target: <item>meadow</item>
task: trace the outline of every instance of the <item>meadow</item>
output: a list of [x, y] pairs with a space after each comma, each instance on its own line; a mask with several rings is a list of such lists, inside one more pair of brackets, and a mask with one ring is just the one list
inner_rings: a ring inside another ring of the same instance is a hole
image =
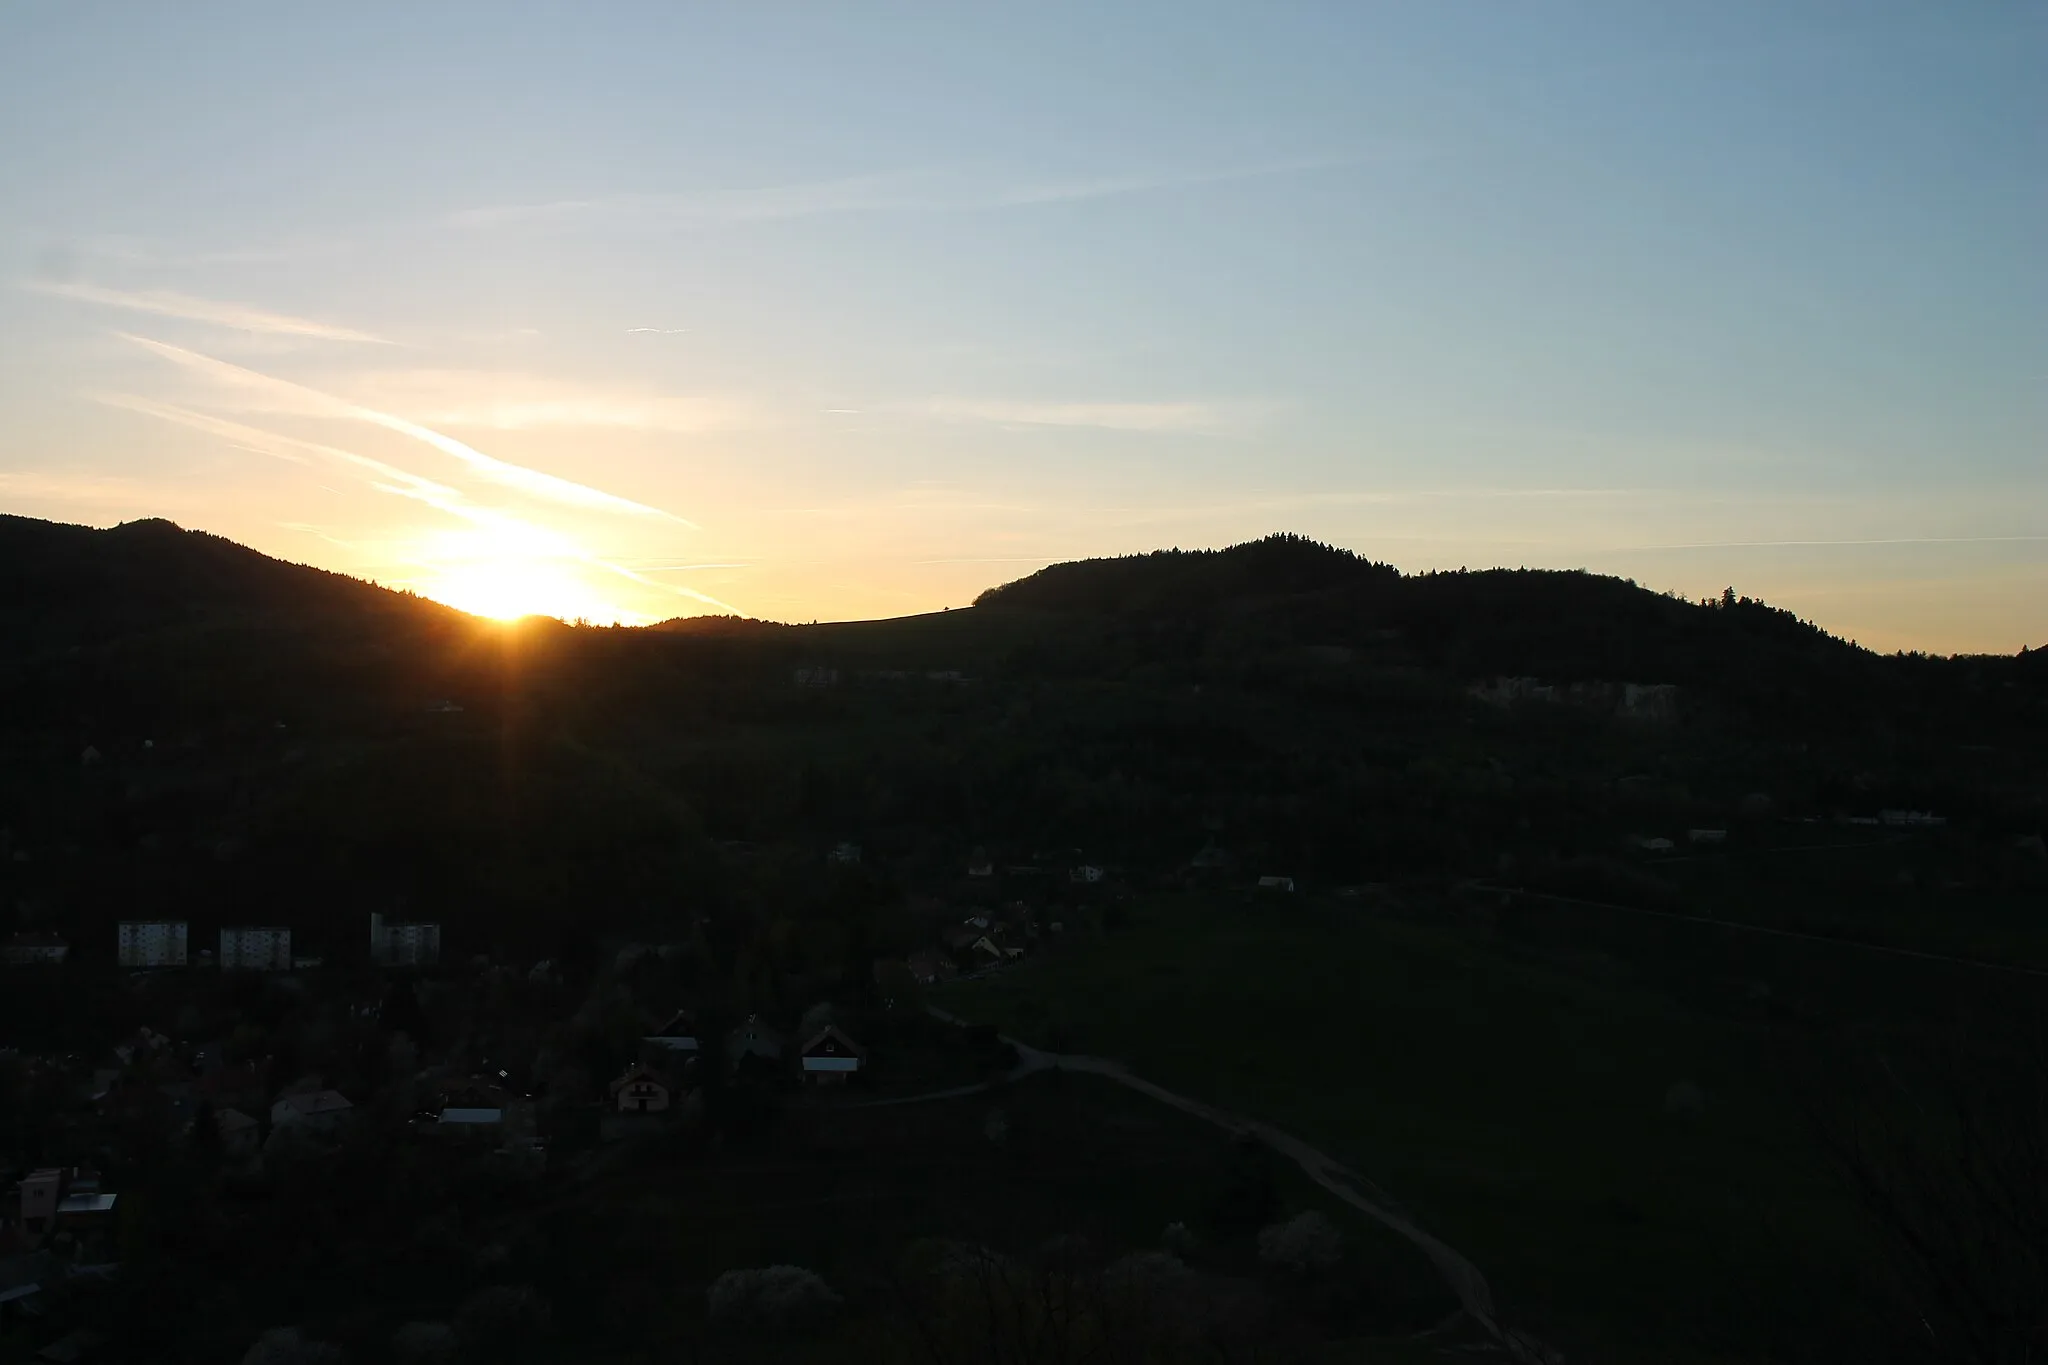
[[[717, 1360], [745, 1349], [706, 1330], [703, 1313], [706, 1286], [727, 1269], [783, 1264], [812, 1268], [848, 1300], [848, 1320], [824, 1339], [773, 1343], [773, 1359], [842, 1358], [863, 1329], [896, 1313], [907, 1254], [935, 1239], [1027, 1258], [1059, 1239], [1075, 1239], [1098, 1261], [1160, 1248], [1167, 1224], [1186, 1223], [1194, 1240], [1183, 1255], [1201, 1273], [1261, 1287], [1312, 1358], [1378, 1359], [1380, 1343], [1398, 1342], [1445, 1319], [1457, 1305], [1411, 1246], [1324, 1195], [1285, 1163], [1231, 1141], [1228, 1135], [1101, 1079], [1072, 1074], [1041, 1074], [983, 1095], [923, 1103], [875, 1106], [847, 1096], [792, 1100], [774, 1123], [708, 1152], [679, 1138], [638, 1151], [536, 1211], [523, 1209], [507, 1226], [539, 1228], [548, 1250], [541, 1281], [550, 1287], [565, 1336], [588, 1343], [628, 1337]], [[1343, 1264], [1315, 1286], [1294, 1286], [1258, 1265], [1252, 1241], [1260, 1221], [1311, 1208], [1324, 1210], [1345, 1235]]]
[[[1489, 1275], [1506, 1316], [1581, 1360], [1758, 1360], [1833, 1358], [1865, 1315], [1872, 1238], [1856, 1204], [1815, 1145], [1789, 1063], [1790, 1039], [1887, 1012], [1903, 1028], [1897, 1002], [1909, 992], [1938, 1013], [1924, 963], [1856, 960], [1846, 948], [1528, 902], [1399, 914], [1309, 898], [1165, 895], [1139, 903], [1124, 926], [1045, 963], [947, 989], [942, 1002], [967, 1017], [995, 1022], [1027, 1041], [1117, 1058], [1161, 1085], [1278, 1125], [1359, 1169]], [[1953, 973], [1957, 993], [1978, 983]]]

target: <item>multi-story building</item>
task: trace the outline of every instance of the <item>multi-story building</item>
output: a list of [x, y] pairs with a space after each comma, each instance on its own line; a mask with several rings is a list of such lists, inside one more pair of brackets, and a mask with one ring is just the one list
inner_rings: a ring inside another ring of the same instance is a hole
[[184, 966], [187, 961], [187, 921], [123, 921], [118, 926], [118, 958], [120, 966], [140, 968]]
[[418, 966], [433, 965], [439, 961], [441, 925], [433, 922], [387, 922], [381, 914], [373, 912], [370, 917], [371, 960], [384, 965]]
[[218, 964], [223, 970], [289, 971], [293, 968], [292, 932], [288, 927], [223, 927], [220, 933]]
[[61, 963], [68, 954], [69, 944], [53, 932], [18, 932], [4, 942], [0, 942], [0, 961], [12, 965], [25, 965], [39, 963]]

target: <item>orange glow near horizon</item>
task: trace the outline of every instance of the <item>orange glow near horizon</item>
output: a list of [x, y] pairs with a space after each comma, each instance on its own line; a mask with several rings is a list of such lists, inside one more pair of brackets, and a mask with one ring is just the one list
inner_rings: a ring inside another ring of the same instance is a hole
[[522, 522], [495, 519], [466, 530], [438, 535], [420, 549], [419, 561], [428, 573], [415, 585], [421, 594], [468, 613], [506, 621], [534, 615], [604, 624], [638, 624], [646, 618], [621, 608], [591, 581], [597, 571], [590, 558], [563, 536]]

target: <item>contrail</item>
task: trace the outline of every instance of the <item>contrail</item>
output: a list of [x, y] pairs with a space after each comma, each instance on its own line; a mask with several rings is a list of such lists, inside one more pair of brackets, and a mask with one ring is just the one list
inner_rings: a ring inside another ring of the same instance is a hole
[[172, 361], [237, 387], [261, 390], [295, 400], [306, 415], [349, 418], [376, 425], [423, 442], [460, 461], [482, 477], [539, 498], [591, 510], [665, 519], [701, 530], [694, 522], [663, 510], [546, 473], [491, 457], [456, 439], [406, 419], [182, 348], [132, 334], [117, 334]]
[[181, 319], [205, 322], [239, 330], [332, 341], [390, 345], [398, 344], [384, 338], [357, 330], [227, 302], [203, 299], [166, 290], [121, 291], [88, 284], [51, 281], [27, 281], [20, 287], [47, 295]]

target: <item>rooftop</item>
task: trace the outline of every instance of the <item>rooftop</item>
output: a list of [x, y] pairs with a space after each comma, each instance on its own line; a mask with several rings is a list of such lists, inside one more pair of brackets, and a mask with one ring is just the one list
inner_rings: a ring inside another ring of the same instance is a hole
[[466, 1124], [485, 1125], [502, 1123], [503, 1111], [498, 1108], [449, 1107], [442, 1110], [439, 1117], [440, 1122], [444, 1124]]
[[115, 1206], [118, 1196], [112, 1193], [74, 1194], [63, 1199], [58, 1206], [58, 1214], [73, 1214], [111, 1211]]

